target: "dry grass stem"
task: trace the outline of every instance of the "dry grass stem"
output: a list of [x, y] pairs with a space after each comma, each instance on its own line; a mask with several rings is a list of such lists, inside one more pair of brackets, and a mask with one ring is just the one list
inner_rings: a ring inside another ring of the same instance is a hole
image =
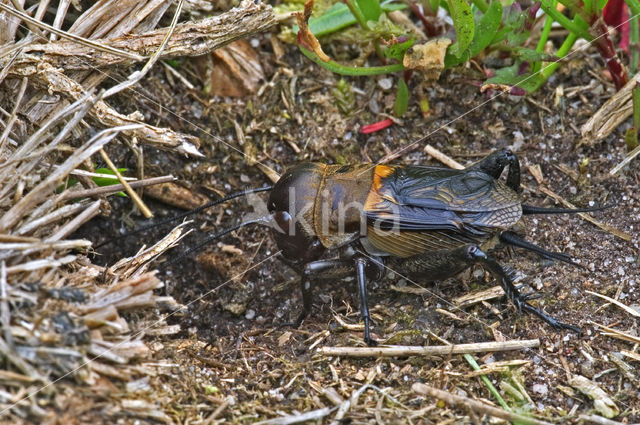
[[586, 290], [585, 292], [601, 298], [617, 306], [625, 311], [635, 317], [640, 317], [640, 311], [637, 310], [624, 304], [619, 301], [612, 298], [592, 291]]
[[[116, 193], [122, 191], [125, 185], [119, 184], [114, 185], [104, 186], [90, 189], [76, 190], [71, 189], [66, 191], [59, 197], [59, 201], [71, 199], [77, 199], [81, 198], [102, 196]], [[139, 188], [161, 184], [178, 180], [173, 175], [168, 175], [166, 176], [156, 177], [140, 180], [128, 182], [128, 185], [132, 188]]]
[[140, 197], [123, 177], [116, 166], [113, 163], [103, 148], [98, 151], [109, 168], [111, 169], [118, 180], [125, 189], [127, 193], [132, 199], [133, 201], [147, 219], [153, 217], [153, 214]]
[[448, 404], [461, 408], [467, 409], [481, 415], [487, 415], [522, 424], [539, 425], [552, 425], [551, 423], [515, 413], [510, 412], [490, 406], [472, 399], [452, 394], [421, 383], [416, 383], [411, 387], [416, 393], [433, 397], [441, 400]]
[[525, 349], [538, 347], [540, 344], [540, 340], [534, 339], [532, 340], [516, 340], [500, 342], [489, 342], [466, 344], [460, 344], [440, 346], [428, 346], [424, 347], [412, 346], [391, 346], [369, 347], [322, 347], [317, 350], [317, 353], [327, 356], [355, 357], [393, 357], [416, 356], [438, 356], [458, 354], [489, 352], [499, 352]]
[[580, 129], [584, 142], [590, 145], [602, 140], [606, 137], [628, 118], [632, 115], [633, 110], [632, 99], [632, 91], [640, 81], [640, 73], [637, 73], [634, 77], [630, 79], [626, 85], [617, 92], [606, 102], [599, 109]]

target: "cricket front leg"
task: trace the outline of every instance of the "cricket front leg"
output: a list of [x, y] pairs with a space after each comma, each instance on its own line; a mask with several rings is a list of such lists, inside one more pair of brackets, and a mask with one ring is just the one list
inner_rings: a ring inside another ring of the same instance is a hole
[[318, 260], [306, 264], [302, 269], [300, 282], [303, 304], [302, 310], [294, 322], [283, 323], [281, 326], [288, 326], [298, 328], [310, 313], [312, 309], [313, 281], [319, 278], [331, 277], [339, 278], [348, 276], [353, 268], [352, 262], [348, 260]]

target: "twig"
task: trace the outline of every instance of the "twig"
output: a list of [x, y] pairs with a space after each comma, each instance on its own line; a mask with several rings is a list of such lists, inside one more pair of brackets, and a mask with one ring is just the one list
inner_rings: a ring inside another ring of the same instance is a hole
[[9, 135], [14, 124], [17, 119], [17, 112], [19, 108], [26, 90], [28, 83], [28, 78], [24, 77], [22, 80], [15, 102], [14, 107], [9, 118], [9, 119], [5, 125], [5, 128], [3, 132], [0, 136], [0, 152], [3, 152], [4, 144]]
[[[171, 23], [162, 41], [158, 47], [141, 70], [133, 73], [124, 81], [112, 87], [102, 94], [101, 98], [104, 99], [117, 93], [138, 83], [148, 72], [157, 61], [173, 33], [177, 24], [184, 2], [184, 0], [179, 0], [178, 4]], [[143, 209], [143, 213], [146, 218], [150, 218], [152, 215], [147, 216]], [[147, 211], [151, 214], [149, 210], [144, 207]]]
[[7, 274], [11, 274], [21, 272], [39, 270], [45, 268], [56, 268], [66, 264], [68, 264], [76, 260], [78, 256], [72, 255], [68, 255], [58, 259], [43, 259], [35, 260], [25, 263], [19, 264], [14, 266], [6, 267]]
[[120, 131], [124, 131], [133, 128], [138, 128], [140, 125], [130, 125], [128, 126], [116, 127], [101, 131], [84, 144], [57, 169], [44, 180], [35, 187], [0, 218], [0, 231], [5, 231], [13, 227], [25, 214], [33, 209], [37, 205], [39, 205], [69, 172], [90, 157], [119, 134]]
[[358, 347], [322, 347], [318, 349], [317, 353], [327, 356], [366, 357], [394, 357], [417, 356], [436, 356], [483, 352], [494, 352], [507, 351], [538, 347], [540, 343], [539, 339], [531, 340], [514, 340], [502, 342], [491, 342], [437, 346], [420, 347], [416, 346]]
[[632, 342], [640, 345], [640, 337], [621, 331], [615, 329], [592, 321], [588, 322], [592, 324], [607, 331], [608, 332], [602, 332], [602, 334], [608, 336], [626, 341]]
[[98, 151], [107, 165], [113, 172], [120, 182], [124, 187], [126, 191], [141, 211], [144, 216], [148, 219], [154, 216], [149, 209], [144, 203], [138, 194], [133, 189], [130, 185], [123, 177], [117, 168], [110, 159], [106, 152], [102, 148]]
[[[95, 197], [122, 191], [125, 187], [121, 184], [115, 184], [101, 187], [79, 190], [67, 190], [60, 196], [59, 201], [71, 199], [75, 199], [89, 197]], [[160, 184], [168, 182], [172, 182], [177, 180], [174, 176], [170, 175], [165, 176], [156, 177], [130, 182], [128, 183], [131, 188], [137, 188]]]
[[637, 156], [640, 154], [640, 145], [627, 154], [627, 155], [624, 160], [623, 160], [612, 169], [609, 173], [610, 175], [614, 176], [618, 173], [630, 162]]
[[[103, 39], [99, 45], [115, 52], [98, 53], [94, 47], [82, 45], [84, 38], [78, 37], [79, 41], [60, 41], [43, 44], [31, 43], [25, 49], [25, 54], [18, 58], [14, 67], [10, 70], [11, 74], [36, 73], [35, 63], [47, 62], [55, 67], [65, 70], [85, 70], [109, 67], [127, 67], [144, 60], [158, 50], [167, 32], [167, 28], [160, 28], [155, 30], [143, 32], [132, 37], [131, 34], [124, 34], [114, 38]], [[198, 56], [207, 54], [236, 40], [267, 30], [276, 24], [275, 17], [272, 8], [265, 2], [255, 2], [251, 0], [243, 0], [238, 6], [223, 14], [196, 21], [191, 21], [178, 24], [171, 39], [163, 50], [159, 58], [163, 59], [186, 56]], [[138, 54], [127, 53], [123, 49], [133, 52]]]
[[541, 425], [552, 425], [551, 423], [496, 408], [466, 397], [458, 396], [445, 391], [440, 390], [422, 383], [416, 383], [412, 385], [412, 390], [420, 394], [430, 396], [441, 400], [446, 403], [468, 409], [478, 413], [487, 415], [522, 424]]
[[8, 303], [7, 274], [5, 260], [0, 263], [0, 320], [4, 333], [4, 338], [9, 347], [13, 348], [13, 337], [11, 331], [10, 309]]
[[441, 152], [435, 148], [429, 145], [426, 145], [423, 151], [435, 159], [441, 162], [451, 168], [460, 170], [466, 168], [461, 164], [459, 163], [452, 158]]
[[40, 227], [53, 223], [66, 217], [72, 216], [87, 207], [88, 203], [84, 202], [79, 202], [72, 204], [63, 206], [50, 213], [28, 222], [18, 228], [15, 232], [16, 235], [24, 235], [29, 233]]
[[609, 297], [598, 293], [587, 290], [585, 292], [601, 298], [621, 308], [630, 314], [636, 317], [640, 317], [640, 312], [639, 312], [632, 308], [622, 303], [621, 302]]
[[101, 202], [99, 199], [86, 208], [85, 210], [66, 224], [60, 228], [57, 232], [45, 239], [45, 242], [54, 242], [63, 239], [76, 230], [83, 224], [98, 214]]

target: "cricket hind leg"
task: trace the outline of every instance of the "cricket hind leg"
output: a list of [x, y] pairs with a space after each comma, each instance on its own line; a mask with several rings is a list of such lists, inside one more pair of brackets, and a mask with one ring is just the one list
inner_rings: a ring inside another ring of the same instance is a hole
[[486, 268], [501, 284], [508, 299], [515, 305], [518, 310], [533, 314], [549, 324], [556, 329], [567, 329], [581, 335], [581, 330], [575, 326], [560, 321], [554, 318], [528, 303], [528, 301], [538, 297], [536, 293], [523, 295], [519, 293], [518, 289], [514, 284], [512, 279], [507, 271], [492, 258], [475, 245], [468, 245], [467, 248], [468, 255], [470, 259]]
[[506, 244], [522, 248], [535, 253], [547, 259], [556, 260], [579, 267], [583, 268], [585, 267], [575, 262], [572, 257], [566, 254], [547, 250], [536, 245], [528, 241], [514, 233], [509, 231], [503, 231], [499, 237], [500, 241]]

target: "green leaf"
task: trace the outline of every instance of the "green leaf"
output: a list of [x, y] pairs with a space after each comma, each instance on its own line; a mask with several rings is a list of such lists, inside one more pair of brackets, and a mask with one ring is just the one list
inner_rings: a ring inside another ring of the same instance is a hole
[[415, 44], [415, 39], [408, 39], [407, 41], [400, 43], [395, 43], [388, 46], [384, 51], [385, 56], [391, 59], [395, 59], [401, 62], [406, 52], [409, 48]]
[[[337, 3], [318, 18], [313, 17], [309, 19], [309, 29], [317, 37], [338, 31], [343, 28], [353, 25], [356, 21], [355, 17], [351, 13], [347, 6], [343, 3]], [[298, 26], [294, 27], [294, 32], [298, 33]]]
[[[318, 17], [313, 17], [309, 19], [309, 30], [317, 37], [333, 33], [356, 23], [356, 19], [348, 8], [344, 3], [340, 2], [333, 6], [322, 15]], [[387, 12], [405, 9], [407, 5], [385, 2], [381, 6], [382, 11]], [[293, 34], [297, 34], [299, 27], [296, 25], [292, 27]]]
[[551, 62], [557, 61], [559, 59], [557, 56], [538, 51], [534, 49], [525, 48], [521, 47], [515, 47], [512, 52], [512, 57], [519, 59], [521, 61], [538, 62], [542, 61]]
[[382, 9], [378, 0], [356, 0], [357, 5], [362, 12], [364, 16], [367, 21], [378, 21], [382, 13]]
[[488, 9], [477, 22], [475, 26], [473, 39], [469, 47], [470, 53], [470, 57], [474, 57], [491, 44], [492, 41], [500, 25], [502, 16], [502, 6], [499, 1], [495, 0], [490, 5]]
[[538, 73], [534, 74], [528, 73], [518, 75], [519, 62], [511, 66], [497, 70], [495, 76], [486, 80], [484, 84], [504, 84], [519, 87], [530, 93], [535, 91], [539, 86], [543, 77]]
[[400, 78], [398, 82], [398, 89], [394, 105], [394, 115], [397, 117], [402, 117], [405, 113], [408, 107], [409, 94], [408, 87], [406, 83], [403, 78]]
[[[112, 185], [119, 184], [119, 182], [115, 176], [115, 173], [111, 169], [107, 168], [98, 168], [94, 170], [96, 173], [112, 175], [114, 176], [114, 178], [102, 177], [92, 177], [92, 180], [100, 187], [108, 186]], [[128, 168], [118, 168], [118, 171], [122, 174], [126, 172]], [[117, 196], [124, 197], [128, 196], [123, 192], [121, 191], [117, 193]]]
[[450, 14], [453, 21], [457, 39], [456, 43], [447, 48], [451, 55], [459, 58], [462, 57], [473, 39], [474, 29], [474, 21], [472, 12], [470, 7], [466, 0], [448, 0]]

